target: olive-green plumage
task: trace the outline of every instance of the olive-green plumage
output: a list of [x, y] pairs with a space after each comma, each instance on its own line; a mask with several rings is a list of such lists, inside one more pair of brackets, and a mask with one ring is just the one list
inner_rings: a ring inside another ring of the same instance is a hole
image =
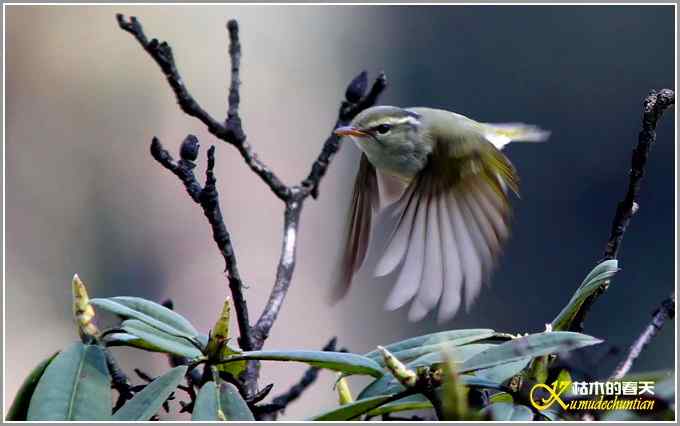
[[368, 109], [357, 116], [349, 126], [337, 129], [336, 133], [353, 140], [362, 151], [350, 212], [348, 235], [342, 265], [342, 272], [335, 297], [343, 296], [368, 254], [370, 236], [375, 223], [390, 215], [396, 217], [396, 223], [375, 267], [375, 276], [382, 276], [398, 271], [395, 285], [386, 302], [386, 309], [396, 309], [411, 301], [410, 320], [420, 320], [439, 303], [438, 320], [443, 321], [454, 317], [464, 297], [467, 308], [473, 302], [490, 273], [508, 235], [510, 209], [507, 191], [518, 192], [518, 178], [514, 167], [501, 151], [502, 147], [512, 141], [544, 141], [550, 134], [534, 126], [522, 124], [494, 124], [480, 123], [461, 115], [444, 110], [380, 106]]

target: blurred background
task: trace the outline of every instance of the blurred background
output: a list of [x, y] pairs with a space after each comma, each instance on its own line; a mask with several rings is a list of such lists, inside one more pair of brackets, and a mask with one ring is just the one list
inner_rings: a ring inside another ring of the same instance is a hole
[[[252, 318], [259, 316], [273, 282], [280, 248], [283, 206], [244, 164], [235, 149], [212, 138], [198, 122], [182, 113], [158, 67], [130, 35], [118, 29], [114, 13], [139, 16], [148, 36], [170, 42], [187, 87], [206, 110], [218, 118], [225, 116], [228, 69], [226, 20], [239, 19], [243, 49], [241, 114], [250, 140], [260, 157], [289, 184], [303, 179], [330, 129], [347, 83], [364, 68], [373, 76], [384, 69], [391, 83], [380, 103], [446, 108], [483, 121], [535, 123], [553, 131], [549, 144], [509, 146], [508, 153], [522, 176], [522, 198], [515, 201], [513, 235], [494, 278], [470, 312], [462, 312], [451, 322], [438, 326], [431, 317], [417, 324], [407, 323], [406, 309], [385, 313], [381, 307], [391, 285], [387, 279], [357, 283], [345, 301], [332, 307], [323, 302], [336, 262], [358, 156], [355, 146], [344, 146], [321, 185], [321, 198], [307, 201], [301, 222], [297, 272], [266, 349], [319, 349], [334, 335], [341, 345], [359, 354], [391, 341], [442, 329], [488, 327], [507, 332], [541, 331], [561, 309], [586, 274], [601, 257], [617, 202], [626, 188], [630, 157], [640, 127], [641, 101], [651, 88], [674, 87], [674, 11], [672, 6], [493, 6], [163, 6], [7, 6], [6, 11], [6, 154], [5, 403], [10, 402], [24, 377], [38, 361], [77, 338], [70, 316], [70, 279], [77, 271], [95, 297], [126, 295], [175, 300], [175, 308], [205, 332], [213, 325], [227, 293], [223, 261], [215, 247], [201, 209], [191, 201], [178, 180], [150, 157], [148, 147], [155, 135], [175, 154], [186, 133], [197, 134], [203, 147], [198, 173], [203, 174], [205, 148], [217, 144], [216, 172], [225, 220], [234, 239]], [[586, 332], [607, 341], [586, 359], [595, 374], [608, 374], [619, 357], [606, 351], [626, 348], [650, 319], [650, 314], [674, 289], [674, 110], [661, 120], [639, 200], [641, 206], [626, 235], [620, 255], [621, 271], [587, 318]], [[285, 412], [285, 419], [301, 419], [336, 405], [332, 374], [323, 371], [318, 382]], [[635, 371], [674, 368], [674, 325], [669, 323], [635, 364]], [[300, 364], [265, 363], [261, 384], [276, 383], [272, 396], [285, 391], [306, 369]], [[118, 353], [128, 371], [137, 366], [156, 376], [168, 368], [163, 356], [122, 349]]]

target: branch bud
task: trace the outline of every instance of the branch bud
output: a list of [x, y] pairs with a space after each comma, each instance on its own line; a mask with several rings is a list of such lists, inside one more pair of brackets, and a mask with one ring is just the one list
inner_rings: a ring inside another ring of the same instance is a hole
[[231, 309], [230, 300], [229, 296], [225, 301], [220, 315], [211, 331], [210, 337], [206, 351], [207, 355], [212, 358], [219, 356], [220, 349], [224, 346], [229, 339], [229, 330]]
[[353, 398], [348, 384], [346, 378], [341, 374], [339, 374], [339, 378], [335, 385], [338, 395], [340, 405], [345, 405], [353, 402]]
[[181, 145], [180, 151], [180, 155], [181, 159], [189, 161], [195, 161], [198, 155], [199, 150], [200, 146], [199, 142], [196, 136], [189, 134], [184, 140]]
[[384, 347], [378, 345], [377, 349], [381, 352], [386, 366], [395, 378], [403, 385], [408, 388], [415, 386], [417, 379], [417, 373], [409, 369]]
[[366, 71], [363, 71], [353, 79], [347, 87], [345, 96], [348, 102], [355, 103], [359, 101], [363, 97], [366, 90], [368, 84], [367, 73]]
[[470, 418], [468, 403], [467, 390], [462, 383], [456, 370], [455, 363], [449, 353], [444, 352], [444, 368], [442, 372], [443, 389], [442, 400], [444, 420], [465, 420]]
[[96, 337], [100, 332], [92, 320], [95, 318], [95, 312], [90, 302], [86, 287], [76, 273], [72, 280], [72, 285], [73, 315], [77, 325], [80, 336], [84, 340], [88, 339], [91, 337]]

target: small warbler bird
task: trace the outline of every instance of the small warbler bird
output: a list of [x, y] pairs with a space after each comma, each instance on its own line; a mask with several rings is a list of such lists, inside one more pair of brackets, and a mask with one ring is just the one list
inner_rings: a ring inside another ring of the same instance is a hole
[[338, 299], [346, 294], [353, 278], [367, 257], [372, 230], [385, 216], [397, 219], [375, 268], [374, 276], [384, 276], [398, 270], [396, 282], [385, 304], [385, 309], [394, 310], [411, 301], [408, 318], [412, 321], [420, 320], [439, 303], [438, 322], [450, 320], [457, 312], [464, 298], [467, 310], [479, 294], [482, 284], [487, 281], [508, 234], [510, 211], [508, 191], [518, 194], [518, 179], [515, 169], [501, 149], [511, 141], [545, 141], [550, 133], [535, 126], [518, 123], [508, 124], [482, 123], [449, 111], [426, 108], [401, 108], [390, 106], [377, 106], [366, 110], [356, 116], [349, 126], [337, 128], [334, 133], [353, 140], [362, 152], [349, 214], [348, 234], [341, 266], [341, 276], [333, 298]]

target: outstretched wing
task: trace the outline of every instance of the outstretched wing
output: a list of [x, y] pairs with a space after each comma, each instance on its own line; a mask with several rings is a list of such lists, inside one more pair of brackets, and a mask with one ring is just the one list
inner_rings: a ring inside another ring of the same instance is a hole
[[388, 274], [401, 266], [396, 283], [386, 302], [386, 309], [393, 310], [412, 300], [408, 318], [413, 321], [420, 320], [439, 303], [438, 321], [444, 321], [454, 317], [464, 297], [467, 308], [473, 302], [490, 273], [501, 250], [502, 243], [507, 239], [510, 211], [507, 189], [518, 192], [518, 179], [514, 168], [505, 155], [480, 134], [461, 132], [455, 136], [440, 132], [434, 127], [431, 134], [433, 151], [427, 165], [412, 182], [396, 206], [399, 219], [385, 251], [376, 268], [375, 275], [380, 276]]
[[378, 185], [375, 168], [368, 160], [366, 155], [362, 153], [358, 172], [355, 180], [352, 201], [347, 222], [347, 238], [340, 267], [339, 279], [333, 288], [331, 302], [339, 301], [348, 291], [354, 274], [358, 271], [365, 260], [371, 233], [372, 219], [378, 206]]

